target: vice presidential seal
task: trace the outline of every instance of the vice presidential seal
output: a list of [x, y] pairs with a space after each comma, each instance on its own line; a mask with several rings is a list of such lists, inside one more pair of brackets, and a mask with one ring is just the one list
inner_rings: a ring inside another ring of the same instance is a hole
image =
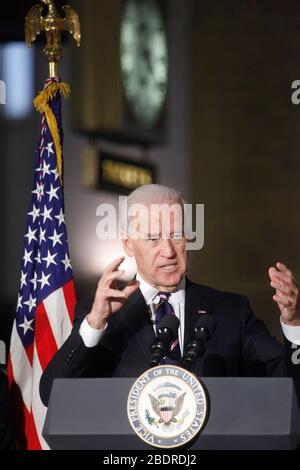
[[129, 393], [127, 407], [128, 419], [133, 429], [142, 440], [155, 447], [162, 448], [173, 448], [182, 446], [194, 439], [204, 426], [208, 411], [207, 400], [204, 388], [196, 376], [188, 371], [176, 366], [162, 365], [148, 370], [135, 381]]

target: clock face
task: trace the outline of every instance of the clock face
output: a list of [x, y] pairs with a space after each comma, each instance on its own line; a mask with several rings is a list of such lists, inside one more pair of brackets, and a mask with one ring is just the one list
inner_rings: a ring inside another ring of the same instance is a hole
[[168, 51], [167, 40], [163, 16], [157, 0], [127, 0], [122, 23], [120, 43], [121, 49], [121, 70], [125, 97], [133, 117], [145, 128], [151, 128], [157, 123], [166, 99], [168, 76]]

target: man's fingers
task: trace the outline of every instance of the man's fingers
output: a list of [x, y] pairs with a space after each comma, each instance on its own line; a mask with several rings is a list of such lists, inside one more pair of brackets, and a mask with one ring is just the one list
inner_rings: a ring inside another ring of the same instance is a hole
[[269, 275], [271, 279], [275, 277], [279, 278], [286, 282], [292, 282], [296, 284], [296, 281], [292, 274], [291, 270], [282, 263], [278, 262], [277, 264], [276, 262], [276, 267], [271, 267], [269, 270]]
[[277, 262], [276, 265], [277, 270], [286, 274], [290, 276], [292, 275], [292, 273], [290, 269], [284, 264], [281, 262]]
[[111, 299], [120, 298], [124, 299], [128, 297], [139, 287], [139, 282], [137, 281], [131, 281], [123, 290], [119, 290], [117, 289], [100, 287], [97, 292], [98, 296], [104, 299]]
[[289, 299], [289, 298], [281, 296], [277, 294], [273, 296], [273, 300], [280, 305], [284, 307], [290, 307], [292, 304], [292, 300]]
[[280, 272], [274, 269], [270, 268], [269, 273], [270, 279], [273, 280], [278, 280], [278, 279], [287, 283], [295, 282], [293, 277], [283, 272]]
[[298, 287], [296, 283], [293, 278], [284, 278], [284, 276], [278, 273], [270, 278], [271, 280], [271, 285], [274, 284], [276, 284], [276, 286], [280, 286], [282, 289], [286, 289], [287, 288], [292, 290], [297, 293], [298, 291]]
[[115, 287], [111, 284], [117, 279], [122, 275], [123, 275], [125, 271], [123, 270], [118, 270], [118, 268], [123, 261], [124, 261], [125, 257], [124, 256], [116, 259], [106, 267], [98, 283], [98, 287], [101, 288], [106, 288]]
[[273, 295], [273, 299], [277, 304], [281, 312], [282, 317], [284, 321], [288, 321], [299, 320], [299, 289], [295, 279], [290, 269], [283, 263], [277, 262], [275, 267], [271, 267], [268, 272], [271, 280], [270, 284], [276, 291], [275, 295]]
[[[285, 306], [290, 306], [294, 305], [295, 301], [295, 297], [287, 294], [285, 294], [278, 290], [276, 290], [276, 292], [274, 296], [273, 295], [273, 299]], [[277, 299], [274, 299], [275, 298]]]
[[271, 281], [272, 280], [275, 278], [278, 279], [279, 273], [279, 271], [274, 267], [270, 267], [268, 271], [268, 273]]
[[296, 291], [295, 290], [291, 285], [287, 285], [285, 282], [278, 280], [272, 280], [270, 284], [271, 286], [285, 295], [291, 296], [296, 295]]
[[111, 272], [110, 272], [102, 276], [99, 282], [99, 286], [104, 288], [108, 288], [111, 287], [112, 282], [122, 276], [125, 272], [124, 270], [119, 270]]
[[111, 272], [115, 271], [120, 265], [124, 260], [126, 258], [123, 256], [114, 260], [108, 265], [106, 267], [103, 273], [103, 275], [104, 275]]
[[100, 297], [104, 299], [105, 299], [126, 298], [126, 294], [124, 292], [117, 289], [115, 289], [103, 288], [98, 291], [99, 298]]
[[270, 267], [269, 274], [271, 282], [270, 283], [272, 287], [278, 288], [282, 290], [283, 292], [287, 292], [287, 288], [293, 290], [294, 294], [298, 294], [298, 286], [293, 276], [287, 275], [281, 272], [275, 270], [273, 271]]

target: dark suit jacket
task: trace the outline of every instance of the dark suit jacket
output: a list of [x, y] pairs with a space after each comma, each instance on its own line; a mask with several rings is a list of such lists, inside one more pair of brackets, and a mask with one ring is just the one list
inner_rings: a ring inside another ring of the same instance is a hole
[[14, 441], [12, 428], [9, 415], [9, 406], [8, 385], [7, 376], [0, 371], [0, 450], [6, 450], [14, 448]]
[[[199, 316], [198, 310], [209, 309], [216, 315], [217, 325], [214, 335], [206, 344], [206, 353], [198, 359], [194, 371], [199, 376], [300, 376], [300, 366], [293, 366], [290, 359], [292, 354], [291, 343], [285, 340], [285, 347], [270, 335], [262, 321], [258, 320], [251, 311], [247, 298], [240, 295], [220, 292], [211, 288], [193, 283], [187, 280], [185, 304], [185, 331], [184, 344], [186, 345], [192, 335], [193, 328]], [[45, 369], [40, 382], [40, 392], [43, 403], [47, 405], [53, 380], [57, 378], [95, 377], [137, 377], [149, 367], [150, 355], [149, 347], [154, 339], [154, 332], [145, 301], [139, 288], [128, 300], [122, 309], [112, 316], [102, 339], [97, 347], [87, 348], [79, 334], [79, 327], [85, 316], [90, 312], [93, 300], [89, 299], [78, 303], [75, 310], [75, 324], [70, 336]]]

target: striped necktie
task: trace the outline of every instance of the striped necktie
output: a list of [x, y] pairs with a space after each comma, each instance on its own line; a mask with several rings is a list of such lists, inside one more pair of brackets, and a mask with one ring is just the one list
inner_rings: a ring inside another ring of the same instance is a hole
[[[159, 303], [156, 309], [155, 324], [155, 329], [157, 334], [158, 332], [159, 325], [162, 319], [166, 314], [170, 314], [175, 315], [174, 309], [168, 300], [171, 294], [166, 292], [158, 292], [159, 299]], [[169, 354], [164, 360], [165, 364], [174, 364], [181, 360], [181, 355], [178, 335], [177, 333], [177, 337], [172, 341]]]

